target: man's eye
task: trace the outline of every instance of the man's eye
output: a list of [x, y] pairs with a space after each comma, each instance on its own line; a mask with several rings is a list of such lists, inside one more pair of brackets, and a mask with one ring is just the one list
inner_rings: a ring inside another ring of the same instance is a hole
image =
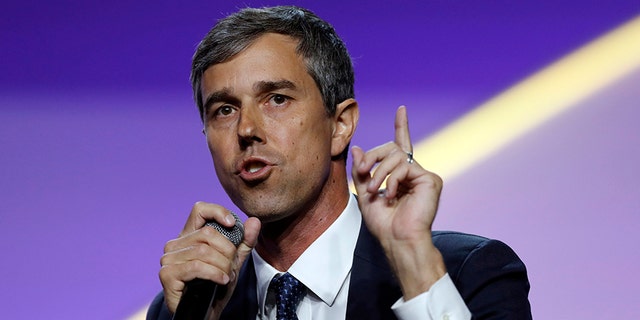
[[218, 116], [225, 116], [230, 115], [234, 111], [232, 107], [228, 105], [223, 105], [216, 110], [215, 115]]
[[288, 98], [287, 97], [282, 95], [276, 94], [271, 99], [273, 103], [277, 105], [281, 105], [287, 102]]

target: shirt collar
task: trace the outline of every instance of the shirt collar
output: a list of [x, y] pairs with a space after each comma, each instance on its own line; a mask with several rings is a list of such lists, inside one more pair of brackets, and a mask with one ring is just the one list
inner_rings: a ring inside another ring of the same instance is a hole
[[[340, 289], [350, 273], [353, 259], [353, 255], [358, 237], [361, 221], [361, 216], [355, 196], [351, 195], [346, 207], [333, 224], [311, 244], [293, 264], [288, 271], [326, 304], [330, 306], [334, 303]], [[264, 306], [267, 292], [271, 279], [280, 272], [264, 261], [254, 249], [252, 253], [257, 280], [257, 296], [260, 310], [264, 310]]]

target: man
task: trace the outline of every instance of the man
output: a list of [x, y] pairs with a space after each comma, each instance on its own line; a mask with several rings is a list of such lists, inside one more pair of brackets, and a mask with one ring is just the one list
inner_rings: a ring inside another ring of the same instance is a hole
[[[205, 279], [227, 287], [226, 295], [215, 302], [212, 308], [213, 319], [281, 319], [284, 315], [306, 319], [463, 319], [474, 318], [526, 319], [531, 317], [528, 299], [529, 285], [524, 265], [511, 249], [500, 242], [458, 233], [432, 232], [431, 227], [437, 210], [442, 180], [413, 160], [406, 110], [401, 106], [395, 115], [395, 140], [366, 152], [357, 147], [351, 148], [353, 160], [352, 176], [358, 197], [349, 192], [346, 169], [347, 153], [360, 114], [353, 92], [354, 76], [350, 58], [344, 45], [331, 26], [307, 10], [294, 7], [275, 7], [259, 9], [245, 9], [218, 22], [200, 44], [194, 56], [192, 68], [192, 84], [218, 179], [232, 200], [248, 217], [244, 224], [245, 234], [238, 248], [212, 228], [202, 227], [209, 219], [231, 228], [234, 220], [228, 209], [209, 203], [196, 203], [178, 239], [167, 242], [161, 262], [160, 278], [164, 289], [149, 309], [148, 319], [168, 319], [176, 309], [186, 283], [196, 278]], [[299, 295], [294, 298], [284, 298], [283, 283]], [[287, 300], [297, 300], [289, 306]]]

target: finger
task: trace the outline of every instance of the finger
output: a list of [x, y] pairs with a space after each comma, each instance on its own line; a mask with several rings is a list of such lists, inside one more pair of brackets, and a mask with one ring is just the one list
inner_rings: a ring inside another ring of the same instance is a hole
[[413, 152], [413, 150], [409, 134], [408, 119], [406, 108], [405, 106], [400, 106], [397, 110], [394, 124], [395, 128], [395, 143], [405, 152]]
[[405, 164], [400, 165], [391, 172], [389, 174], [386, 181], [386, 190], [385, 195], [387, 199], [392, 199], [396, 197], [398, 193], [398, 188], [401, 183], [407, 184], [412, 182], [409, 178], [411, 167]]
[[212, 220], [226, 227], [233, 227], [235, 224], [235, 219], [229, 210], [219, 205], [203, 202], [196, 202], [193, 207], [190, 214], [180, 235], [186, 234], [199, 229], [208, 221]]
[[352, 165], [352, 177], [356, 191], [358, 195], [363, 196], [367, 193], [367, 187], [371, 180], [370, 171], [371, 167], [375, 164], [375, 161], [370, 165], [365, 162], [365, 153], [360, 147], [354, 146], [351, 149], [353, 162]]
[[174, 313], [176, 309], [185, 286], [184, 282], [180, 281], [171, 275], [172, 268], [167, 267], [161, 269], [159, 273], [159, 277], [163, 288], [164, 294], [164, 299], [167, 306], [170, 312]]
[[162, 267], [167, 267], [173, 265], [178, 265], [191, 263], [193, 261], [198, 261], [216, 268], [229, 275], [232, 268], [233, 256], [227, 256], [220, 252], [204, 244], [200, 244], [194, 246], [171, 252], [164, 254], [161, 259], [161, 263]]
[[366, 153], [362, 152], [362, 156], [357, 167], [358, 173], [367, 173], [371, 171], [375, 165], [377, 163], [384, 160], [388, 155], [399, 148], [395, 142], [387, 142], [368, 151]]
[[179, 237], [179, 238], [168, 241], [165, 246], [164, 251], [166, 253], [182, 250], [197, 245], [203, 244], [213, 248], [228, 257], [232, 257], [235, 251], [235, 247], [228, 238], [219, 232], [214, 228], [201, 228]]
[[181, 264], [175, 264], [163, 266], [160, 270], [159, 275], [165, 294], [165, 298], [170, 309], [175, 309], [185, 287], [186, 283], [197, 278], [214, 282], [221, 285], [226, 285], [230, 279], [228, 274], [222, 270], [214, 266], [205, 263], [199, 260], [192, 260]]
[[[406, 173], [406, 160], [405, 162], [406, 154], [402, 151], [400, 151], [397, 147], [381, 161], [375, 171], [366, 189], [370, 192], [376, 192], [382, 185], [382, 184], [393, 171], [401, 170], [404, 165]], [[387, 183], [387, 188], [389, 188], [388, 181]]]

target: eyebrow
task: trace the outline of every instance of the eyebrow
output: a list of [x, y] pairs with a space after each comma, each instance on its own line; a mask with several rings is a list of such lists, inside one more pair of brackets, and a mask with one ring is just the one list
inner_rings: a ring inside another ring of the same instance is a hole
[[234, 97], [233, 96], [230, 89], [228, 88], [224, 88], [221, 90], [213, 92], [209, 95], [207, 97], [204, 104], [203, 103], [205, 111], [206, 110], [213, 104], [224, 101], [228, 102], [230, 101], [237, 102], [238, 99]]
[[[261, 94], [267, 92], [284, 89], [290, 89], [294, 90], [298, 87], [294, 83], [288, 80], [280, 80], [278, 81], [260, 81], [256, 82], [253, 86], [254, 91]], [[213, 92], [209, 95], [207, 97], [203, 105], [205, 110], [209, 108], [212, 105], [219, 102], [227, 102], [238, 103], [239, 99], [233, 96], [231, 88], [224, 88], [220, 90]]]
[[281, 80], [277, 81], [260, 81], [254, 84], [254, 91], [261, 93], [278, 90], [283, 89], [297, 89], [296, 85], [292, 82], [288, 80]]

